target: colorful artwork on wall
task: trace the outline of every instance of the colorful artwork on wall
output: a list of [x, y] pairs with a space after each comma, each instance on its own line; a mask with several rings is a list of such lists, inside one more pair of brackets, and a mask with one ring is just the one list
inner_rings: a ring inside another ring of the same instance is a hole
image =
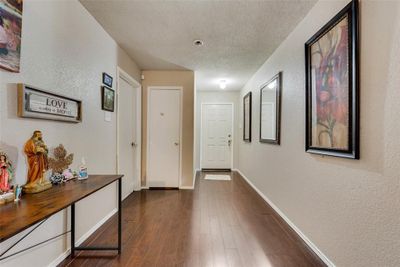
[[20, 70], [21, 37], [22, 21], [23, 0], [0, 0], [0, 68], [13, 72], [19, 72]]
[[358, 93], [358, 1], [352, 1], [305, 44], [306, 54], [306, 152], [359, 159]]

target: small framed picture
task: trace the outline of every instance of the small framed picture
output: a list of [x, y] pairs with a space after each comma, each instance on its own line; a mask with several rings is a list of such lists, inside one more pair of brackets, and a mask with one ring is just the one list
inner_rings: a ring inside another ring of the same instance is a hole
[[106, 111], [114, 112], [115, 94], [114, 90], [111, 89], [106, 86], [102, 86], [102, 109]]
[[113, 78], [109, 75], [107, 73], [103, 72], [102, 78], [103, 80], [103, 84], [107, 85], [108, 87], [112, 88]]

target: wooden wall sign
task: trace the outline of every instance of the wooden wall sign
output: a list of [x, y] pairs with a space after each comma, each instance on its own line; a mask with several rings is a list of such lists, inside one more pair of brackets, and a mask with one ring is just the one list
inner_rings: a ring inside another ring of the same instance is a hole
[[82, 101], [59, 95], [39, 89], [23, 84], [18, 84], [18, 116], [25, 118], [34, 118], [78, 123], [82, 121]]

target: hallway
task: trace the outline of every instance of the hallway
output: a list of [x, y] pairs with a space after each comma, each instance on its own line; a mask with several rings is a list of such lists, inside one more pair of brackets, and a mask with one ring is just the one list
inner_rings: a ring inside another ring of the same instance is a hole
[[[109, 255], [104, 257], [105, 252], [84, 252], [72, 261], [68, 258], [59, 266], [241, 266], [245, 267], [258, 266], [325, 266], [319, 258], [309, 250], [301, 240], [245, 181], [237, 172], [232, 172], [232, 181], [210, 181], [204, 180], [204, 173], [198, 174], [195, 190], [169, 190], [165, 191], [153, 190], [147, 190], [133, 193], [123, 202], [123, 250], [120, 256]], [[116, 226], [117, 218], [114, 216], [91, 236], [85, 243], [111, 245], [116, 242]], [[96, 258], [90, 257], [97, 254]]]

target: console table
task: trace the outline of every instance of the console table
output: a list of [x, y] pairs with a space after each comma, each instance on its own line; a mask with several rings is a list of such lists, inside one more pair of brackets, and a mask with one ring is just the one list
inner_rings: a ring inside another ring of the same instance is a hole
[[[38, 224], [6, 250], [0, 254], [0, 261], [42, 244], [69, 232], [71, 232], [71, 256], [74, 257], [77, 250], [114, 250], [121, 254], [121, 217], [122, 213], [121, 206], [121, 195], [122, 179], [123, 175], [89, 175], [89, 178], [85, 180], [75, 180], [59, 185], [55, 185], [50, 189], [40, 193], [34, 194], [25, 194], [20, 201], [0, 206], [0, 243], [36, 224]], [[87, 247], [75, 246], [75, 203], [118, 180], [118, 242], [117, 247]], [[71, 230], [14, 253], [4, 256], [9, 251], [36, 229], [50, 217], [60, 211], [69, 207], [71, 205]]]

